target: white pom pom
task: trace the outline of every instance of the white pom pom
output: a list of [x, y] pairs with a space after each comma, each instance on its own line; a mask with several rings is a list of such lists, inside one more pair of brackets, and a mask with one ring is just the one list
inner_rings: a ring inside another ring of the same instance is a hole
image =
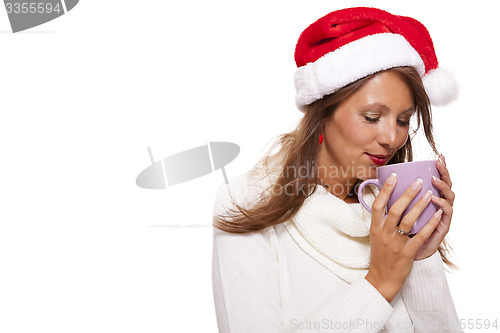
[[455, 77], [453, 73], [443, 68], [437, 68], [424, 75], [423, 80], [424, 87], [432, 105], [437, 106], [443, 106], [448, 104], [452, 102], [457, 99], [459, 90], [457, 82]]

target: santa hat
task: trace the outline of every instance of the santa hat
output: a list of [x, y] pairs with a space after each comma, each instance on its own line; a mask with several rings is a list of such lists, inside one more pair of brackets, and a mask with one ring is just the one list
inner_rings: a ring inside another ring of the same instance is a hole
[[294, 77], [296, 92], [296, 105], [301, 111], [307, 105], [363, 77], [380, 71], [399, 66], [413, 66], [422, 78], [426, 92], [432, 104], [438, 106], [445, 105], [455, 100], [458, 94], [458, 86], [452, 73], [439, 67], [432, 40], [425, 26], [413, 18], [395, 15], [376, 8], [359, 7], [344, 9], [332, 12], [316, 21], [303, 31], [297, 43], [295, 51], [295, 60], [298, 68]]

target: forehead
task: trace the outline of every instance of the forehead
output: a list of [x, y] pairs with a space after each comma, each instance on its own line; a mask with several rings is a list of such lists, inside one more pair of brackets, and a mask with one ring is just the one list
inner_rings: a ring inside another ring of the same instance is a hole
[[387, 111], [401, 112], [409, 108], [414, 107], [414, 97], [413, 90], [406, 80], [396, 73], [390, 71], [386, 71], [375, 75], [367, 82], [355, 92], [348, 97], [339, 104], [339, 110], [346, 107], [353, 108], [361, 108], [365, 106], [378, 106]]

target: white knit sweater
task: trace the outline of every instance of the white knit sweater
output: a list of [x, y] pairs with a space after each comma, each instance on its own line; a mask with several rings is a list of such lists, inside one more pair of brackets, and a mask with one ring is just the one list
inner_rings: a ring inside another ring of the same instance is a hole
[[[390, 304], [365, 278], [369, 263], [369, 213], [358, 204], [347, 204], [319, 186], [314, 194], [306, 200], [296, 216], [289, 221], [260, 231], [246, 234], [230, 234], [214, 228], [212, 273], [214, 300], [219, 332], [249, 332], [256, 333], [301, 332], [462, 332], [446, 279], [441, 258], [438, 252], [426, 259], [414, 262], [413, 268], [402, 289]], [[245, 175], [231, 180], [229, 185], [223, 184], [218, 191], [213, 213], [224, 213], [224, 209], [231, 206], [229, 193], [241, 204], [247, 204], [255, 200], [262, 191], [262, 184]], [[373, 201], [376, 193], [367, 193], [367, 202]]]

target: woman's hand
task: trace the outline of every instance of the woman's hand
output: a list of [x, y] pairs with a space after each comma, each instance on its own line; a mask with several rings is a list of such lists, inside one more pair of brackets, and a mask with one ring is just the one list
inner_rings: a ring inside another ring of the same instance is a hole
[[429, 257], [436, 252], [441, 243], [450, 229], [451, 220], [453, 212], [453, 208], [452, 208], [455, 197], [455, 193], [451, 190], [452, 184], [448, 170], [445, 163], [444, 156], [440, 154], [440, 157], [436, 163], [438, 171], [440, 172], [441, 180], [437, 179], [433, 179], [433, 185], [437, 187], [441, 191], [443, 198], [439, 198], [436, 196], [432, 196], [432, 202], [438, 205], [443, 212], [441, 219], [437, 226], [429, 238], [424, 243], [418, 251], [414, 260], [421, 260]]
[[[422, 181], [417, 179], [393, 205], [385, 218], [385, 208], [397, 182], [396, 175], [392, 174], [387, 180], [372, 205], [372, 221], [370, 229], [370, 244], [371, 252], [369, 272], [365, 278], [376, 288], [387, 301], [391, 302], [403, 285], [410, 272], [417, 253], [421, 249], [425, 249], [422, 244], [426, 243], [441, 219], [441, 209], [437, 212], [425, 226], [412, 238], [398, 233], [398, 224], [401, 219], [399, 229], [409, 231], [432, 198], [430, 194], [422, 197], [405, 216], [402, 220], [402, 214], [410, 203], [421, 190]], [[433, 247], [429, 247], [429, 252]]]

